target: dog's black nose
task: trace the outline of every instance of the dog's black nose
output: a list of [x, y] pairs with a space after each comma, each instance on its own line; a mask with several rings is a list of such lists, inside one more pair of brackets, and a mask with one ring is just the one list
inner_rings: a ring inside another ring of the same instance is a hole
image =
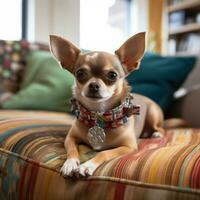
[[89, 85], [89, 89], [91, 93], [97, 93], [99, 90], [100, 86], [96, 83], [90, 83]]

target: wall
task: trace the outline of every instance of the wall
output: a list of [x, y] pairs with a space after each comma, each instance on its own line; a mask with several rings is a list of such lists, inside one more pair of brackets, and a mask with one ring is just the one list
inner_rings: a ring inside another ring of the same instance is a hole
[[28, 11], [29, 15], [28, 24], [28, 39], [34, 41], [44, 42], [48, 42], [48, 34], [57, 34], [65, 37], [74, 43], [74, 44], [79, 45], [79, 34], [80, 30], [79, 26], [80, 22], [80, 0], [29, 0], [29, 6]]
[[156, 3], [155, 0], [149, 0], [148, 13], [148, 30], [150, 38], [149, 39], [149, 47], [151, 44], [151, 49], [149, 49], [155, 52], [160, 53], [161, 53], [162, 43], [162, 32], [163, 8], [163, 0], [156, 0]]
[[136, 0], [132, 1], [134, 2], [132, 6], [132, 29], [134, 33], [140, 32], [143, 31], [147, 32], [146, 37], [146, 41], [147, 45], [146, 49], [152, 51], [159, 53], [161, 53], [162, 41], [162, 24], [163, 0]]

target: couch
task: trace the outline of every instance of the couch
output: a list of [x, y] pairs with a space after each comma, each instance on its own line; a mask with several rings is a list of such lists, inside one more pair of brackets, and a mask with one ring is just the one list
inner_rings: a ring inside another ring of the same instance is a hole
[[[200, 70], [198, 63], [189, 73], [181, 84], [183, 89], [175, 93], [176, 99], [168, 106], [167, 117], [177, 117], [185, 119], [189, 122], [190, 127], [184, 128], [167, 129], [164, 138], [142, 138], [138, 140], [139, 150], [126, 155], [121, 156], [104, 163], [95, 171], [94, 175], [88, 178], [74, 179], [66, 179], [61, 176], [59, 171], [63, 163], [66, 159], [66, 154], [63, 143], [74, 117], [69, 112], [69, 110], [63, 110], [63, 102], [52, 104], [45, 105], [42, 95], [37, 97], [44, 104], [42, 108], [35, 101], [33, 96], [28, 96], [29, 102], [24, 99], [24, 95], [27, 91], [29, 87], [23, 86], [24, 82], [28, 84], [37, 75], [32, 72], [28, 80], [23, 80], [17, 92], [12, 91], [12, 95], [5, 100], [0, 111], [0, 199], [11, 200], [17, 199], [22, 200], [42, 200], [46, 199], [51, 200], [64, 200], [79, 199], [92, 200], [103, 199], [107, 200], [118, 199], [138, 199], [156, 200], [200, 199], [200, 110], [198, 103], [200, 96], [199, 81], [197, 77]], [[80, 145], [79, 150], [81, 154], [80, 160], [83, 162], [91, 158], [98, 153], [84, 145]], [[46, 90], [41, 89], [37, 84], [40, 83], [44, 84], [49, 81], [38, 78], [38, 82], [31, 86], [31, 91], [37, 92], [41, 90], [45, 94]], [[57, 85], [54, 81], [49, 85], [53, 85], [54, 90]], [[56, 101], [57, 96], [52, 98], [52, 102]], [[68, 95], [63, 98], [69, 97], [71, 92], [67, 91]], [[60, 108], [55, 111], [55, 104]], [[20, 104], [20, 99], [24, 103]], [[31, 110], [31, 104], [34, 105]]]

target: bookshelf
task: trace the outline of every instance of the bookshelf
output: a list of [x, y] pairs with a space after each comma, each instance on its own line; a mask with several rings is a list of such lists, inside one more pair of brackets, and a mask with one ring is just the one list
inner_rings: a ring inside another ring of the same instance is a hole
[[183, 10], [190, 10], [197, 7], [200, 7], [200, 1], [198, 0], [184, 0], [176, 3], [175, 1], [175, 3], [168, 1], [170, 4], [168, 4], [167, 10], [169, 13], [172, 12]]
[[164, 23], [163, 30], [163, 48], [162, 50], [164, 54], [177, 55], [195, 55], [200, 54], [200, 0], [165, 0], [164, 7], [164, 12], [163, 19]]
[[173, 28], [170, 30], [169, 31], [169, 35], [173, 35], [186, 33], [198, 31], [200, 30], [200, 23], [193, 23], [189, 24], [183, 25], [177, 28]]

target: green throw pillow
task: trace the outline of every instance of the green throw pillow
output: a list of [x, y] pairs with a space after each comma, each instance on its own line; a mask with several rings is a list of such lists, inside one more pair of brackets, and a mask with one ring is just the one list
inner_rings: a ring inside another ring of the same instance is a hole
[[178, 89], [186, 78], [189, 73], [193, 68], [196, 62], [196, 57], [190, 56], [192, 57], [187, 57], [165, 56], [160, 56], [162, 55], [146, 52], [141, 62], [140, 69], [131, 73], [127, 78], [127, 80], [131, 86], [133, 92], [141, 94], [146, 96], [152, 99], [160, 105], [164, 112], [166, 112], [170, 106], [173, 100], [173, 96], [174, 92]]
[[69, 72], [65, 70], [60, 68], [60, 67], [49, 52], [38, 51], [36, 52], [31, 52], [27, 59], [28, 61], [20, 91], [15, 95], [11, 99], [4, 103], [2, 107], [5, 109], [19, 109], [42, 110], [47, 110], [65, 112], [70, 112], [70, 106], [69, 101], [72, 95], [72, 91], [71, 88], [73, 84], [73, 76]]

